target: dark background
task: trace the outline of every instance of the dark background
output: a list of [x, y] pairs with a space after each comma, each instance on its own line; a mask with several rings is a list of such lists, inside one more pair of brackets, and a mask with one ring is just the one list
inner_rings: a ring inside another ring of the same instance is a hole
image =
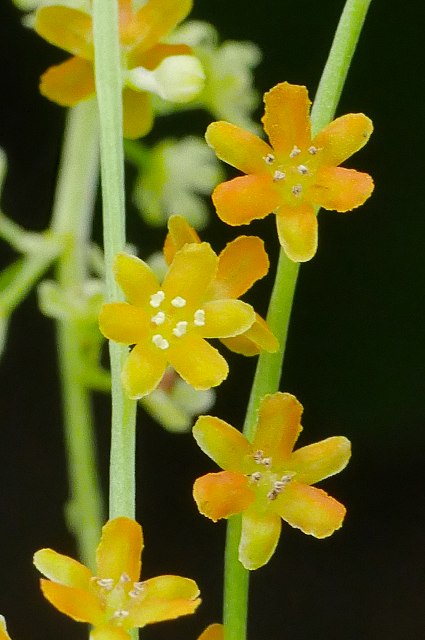
[[[348, 215], [321, 212], [319, 250], [315, 259], [302, 267], [293, 315], [282, 389], [295, 393], [305, 406], [303, 445], [335, 434], [347, 435], [353, 442], [353, 459], [345, 472], [325, 483], [325, 488], [349, 507], [344, 528], [327, 540], [317, 541], [285, 526], [278, 549], [270, 564], [253, 574], [250, 640], [422, 640], [425, 636], [424, 474], [425, 422], [424, 179], [423, 5], [422, 1], [374, 0], [337, 114], [362, 110], [374, 120], [375, 132], [367, 147], [346, 164], [373, 174], [377, 186], [374, 195], [362, 208]], [[75, 549], [62, 515], [67, 489], [53, 323], [37, 313], [34, 294], [17, 310], [10, 329], [9, 344], [1, 365], [0, 528], [0, 612], [6, 615], [13, 640], [77, 639], [86, 637], [84, 628], [53, 610], [41, 597], [31, 559], [33, 551], [46, 545], [73, 556]], [[199, 582], [205, 601], [196, 616], [143, 630], [146, 640], [194, 640], [207, 623], [220, 620], [224, 523], [214, 525], [197, 514], [190, 492], [194, 478], [215, 467], [196, 447], [190, 435], [169, 435], [141, 413], [138, 438], [139, 487], [138, 517], [145, 529], [144, 578], [168, 572], [191, 576]], [[64, 112], [37, 94], [38, 75], [63, 55], [20, 26], [18, 11], [7, 0], [1, 0], [0, 39], [1, 90], [0, 113], [0, 144], [8, 153], [9, 171], [2, 201], [3, 211], [28, 228], [41, 231], [48, 225]], [[192, 16], [213, 21], [224, 38], [255, 40], [265, 53], [256, 75], [260, 92], [283, 80], [307, 85], [313, 96], [343, 3], [339, 0], [305, 1], [197, 0]], [[254, 362], [231, 356], [231, 375], [219, 390], [219, 402], [213, 412], [237, 426], [242, 423]], [[99, 452], [106, 487], [109, 409], [107, 399], [100, 396], [95, 401], [98, 418]], [[170, 133], [175, 125], [180, 133], [203, 131], [210, 118], [204, 115], [158, 122], [153, 137]], [[249, 232], [266, 234], [269, 254], [277, 256], [272, 218], [252, 227]], [[138, 233], [158, 247], [163, 233], [147, 231], [134, 216], [130, 239], [138, 244]], [[217, 250], [235, 233], [214, 220], [210, 235]], [[265, 311], [271, 279], [256, 291], [259, 309]], [[13, 257], [4, 243], [0, 246], [2, 266]]]

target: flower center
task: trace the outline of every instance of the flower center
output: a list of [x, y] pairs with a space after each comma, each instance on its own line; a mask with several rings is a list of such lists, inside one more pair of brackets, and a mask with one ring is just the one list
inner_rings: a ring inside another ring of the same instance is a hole
[[287, 203], [292, 206], [296, 205], [303, 197], [311, 184], [319, 165], [320, 155], [320, 149], [312, 145], [306, 149], [301, 149], [295, 144], [290, 153], [285, 155], [280, 153], [278, 157], [271, 153], [267, 154], [263, 159], [276, 186], [280, 190], [282, 195]]
[[195, 327], [201, 327], [205, 325], [205, 313], [204, 309], [200, 308], [193, 310], [188, 308], [187, 301], [184, 297], [178, 295], [169, 300], [164, 291], [160, 290], [150, 296], [149, 304], [154, 313], [151, 316], [151, 323], [153, 331], [151, 339], [152, 343], [160, 350], [167, 350], [173, 341], [182, 337], [191, 329]]
[[265, 456], [263, 450], [258, 450], [252, 456], [256, 466], [255, 470], [251, 473], [247, 474], [251, 485], [255, 490], [258, 498], [264, 505], [264, 500], [267, 504], [273, 501], [282, 493], [285, 488], [292, 480], [295, 474], [292, 472], [278, 472], [272, 468], [272, 458]]
[[123, 573], [117, 581], [112, 578], [103, 578], [93, 577], [92, 582], [95, 588], [96, 594], [105, 612], [105, 621], [117, 626], [125, 626], [125, 622], [129, 615], [134, 604], [144, 598], [145, 594], [145, 588], [143, 582], [132, 582], [130, 578], [127, 574]]

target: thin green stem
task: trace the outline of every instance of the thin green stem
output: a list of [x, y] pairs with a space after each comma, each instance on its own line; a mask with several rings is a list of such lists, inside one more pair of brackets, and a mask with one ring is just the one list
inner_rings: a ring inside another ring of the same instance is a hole
[[[277, 392], [279, 387], [294, 294], [299, 270], [299, 266], [291, 262], [281, 251], [267, 318], [271, 328], [280, 342], [280, 350], [275, 354], [262, 354], [259, 359], [249, 402], [244, 428], [245, 435], [252, 440], [255, 429], [255, 419], [260, 401], [264, 394]], [[343, 11], [321, 79], [311, 114], [313, 132], [317, 132], [329, 122], [334, 115], [371, 0], [347, 0]], [[238, 559], [238, 548], [240, 539], [241, 521], [240, 515], [229, 519], [226, 543], [224, 589], [224, 640], [245, 640], [247, 631], [249, 576], [248, 571], [243, 568]]]
[[[118, 6], [116, 0], [93, 0], [93, 14], [96, 80], [96, 89], [101, 130], [101, 166], [104, 240], [107, 300], [122, 300], [122, 295], [113, 277], [112, 264], [114, 255], [125, 248], [125, 213], [122, 109], [122, 90], [121, 67], [118, 22]], [[136, 402], [128, 399], [123, 390], [121, 382], [121, 372], [124, 361], [128, 353], [126, 347], [110, 342], [111, 375], [112, 385], [112, 416], [109, 511], [110, 519], [119, 516], [135, 517], [135, 426]]]

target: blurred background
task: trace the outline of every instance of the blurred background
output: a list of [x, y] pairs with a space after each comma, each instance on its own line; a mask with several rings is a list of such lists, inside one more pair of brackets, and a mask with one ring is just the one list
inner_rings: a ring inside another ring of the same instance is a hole
[[[377, 187], [372, 198], [360, 209], [348, 214], [321, 212], [319, 246], [316, 257], [301, 268], [281, 389], [296, 394], [305, 407], [301, 445], [335, 435], [346, 435], [353, 443], [353, 456], [347, 470], [322, 486], [349, 508], [344, 528], [320, 542], [286, 526], [272, 562], [252, 575], [250, 640], [422, 640], [425, 636], [425, 514], [425, 297], [423, 188], [425, 168], [423, 158], [424, 137], [422, 52], [424, 9], [421, 1], [373, 0], [337, 114], [362, 111], [374, 120], [375, 132], [368, 145], [345, 164], [372, 174]], [[65, 527], [63, 507], [68, 495], [53, 322], [39, 314], [34, 293], [15, 312], [1, 366], [0, 527], [0, 612], [6, 616], [13, 640], [76, 640], [87, 637], [84, 627], [65, 618], [43, 600], [31, 560], [33, 552], [45, 545], [74, 556], [75, 546]], [[145, 528], [144, 578], [169, 572], [194, 577], [201, 587], [204, 601], [196, 616], [147, 628], [142, 635], [147, 640], [194, 640], [208, 623], [221, 620], [222, 555], [225, 525], [212, 523], [198, 514], [190, 494], [194, 479], [215, 467], [197, 448], [190, 434], [169, 434], [140, 411], [138, 429], [138, 518]], [[66, 57], [20, 24], [20, 12], [7, 0], [1, 0], [0, 61], [1, 70], [0, 145], [7, 152], [9, 169], [2, 198], [2, 210], [24, 227], [38, 231], [48, 226], [65, 112], [38, 94], [38, 76], [50, 65]], [[260, 93], [282, 80], [306, 85], [313, 97], [341, 10], [343, 0], [263, 1], [196, 0], [191, 17], [213, 22], [223, 39], [250, 40], [259, 44], [264, 56], [254, 75]], [[238, 427], [242, 424], [255, 361], [229, 355], [231, 371], [212, 412]], [[203, 132], [211, 117], [202, 111], [158, 119], [149, 139]], [[144, 257], [162, 244], [163, 230], [147, 228], [130, 208], [129, 238]], [[103, 484], [107, 491], [109, 399], [99, 394], [94, 398]], [[263, 236], [273, 264], [277, 254], [274, 220], [270, 217], [248, 229]], [[207, 236], [217, 251], [239, 230], [224, 227], [212, 214]], [[259, 311], [265, 313], [272, 280], [271, 274], [251, 295]], [[0, 247], [1, 267], [8, 265], [14, 254], [3, 242]], [[99, 238], [99, 217], [95, 233]]]

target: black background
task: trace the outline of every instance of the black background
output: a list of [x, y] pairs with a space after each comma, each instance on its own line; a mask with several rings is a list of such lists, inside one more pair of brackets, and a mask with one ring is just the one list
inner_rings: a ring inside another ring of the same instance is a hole
[[[295, 393], [305, 406], [303, 444], [338, 434], [347, 435], [353, 442], [353, 458], [345, 472], [326, 482], [325, 488], [349, 507], [345, 527], [327, 540], [317, 541], [285, 526], [277, 552], [269, 564], [252, 575], [251, 640], [419, 640], [425, 638], [424, 451], [425, 443], [424, 290], [425, 220], [423, 211], [424, 171], [423, 5], [422, 1], [374, 0], [337, 114], [362, 111], [373, 119], [376, 130], [368, 146], [346, 164], [373, 174], [377, 186], [374, 195], [362, 208], [348, 215], [321, 212], [318, 256], [302, 267], [291, 327], [282, 389]], [[6, 615], [13, 640], [76, 639], [86, 637], [84, 627], [65, 618], [43, 600], [31, 559], [33, 551], [46, 545], [73, 556], [75, 549], [62, 515], [67, 489], [53, 323], [38, 313], [34, 294], [17, 310], [10, 329], [9, 344], [1, 365], [0, 478], [0, 612]], [[142, 635], [147, 640], [194, 639], [208, 623], [220, 620], [224, 523], [214, 525], [198, 515], [190, 494], [194, 478], [215, 467], [196, 447], [190, 435], [170, 435], [140, 413], [138, 437], [138, 517], [145, 529], [144, 578], [170, 572], [196, 578], [205, 599], [196, 616], [147, 628]], [[64, 112], [37, 94], [38, 75], [64, 55], [19, 25], [19, 13], [7, 0], [1, 0], [0, 39], [0, 144], [8, 153], [9, 171], [2, 201], [3, 211], [28, 228], [41, 231], [48, 225]], [[224, 38], [255, 40], [263, 48], [263, 61], [255, 75], [260, 92], [283, 80], [308, 86], [313, 97], [343, 2], [339, 0], [305, 1], [197, 0], [192, 16], [214, 22]], [[230, 356], [231, 374], [220, 390], [215, 413], [236, 426], [242, 423], [254, 362]], [[158, 121], [151, 140], [170, 133], [202, 133], [210, 117], [201, 114]], [[108, 459], [109, 406], [106, 397], [95, 398], [98, 421], [99, 451], [105, 488]], [[162, 242], [162, 232], [146, 230], [133, 212], [129, 240], [148, 239], [142, 256]], [[251, 227], [250, 232], [265, 235], [271, 258], [277, 256], [272, 217]], [[209, 237], [218, 251], [236, 232], [214, 220]], [[271, 277], [253, 291], [259, 310], [265, 312]], [[1, 260], [5, 266], [14, 254], [2, 243]]]

